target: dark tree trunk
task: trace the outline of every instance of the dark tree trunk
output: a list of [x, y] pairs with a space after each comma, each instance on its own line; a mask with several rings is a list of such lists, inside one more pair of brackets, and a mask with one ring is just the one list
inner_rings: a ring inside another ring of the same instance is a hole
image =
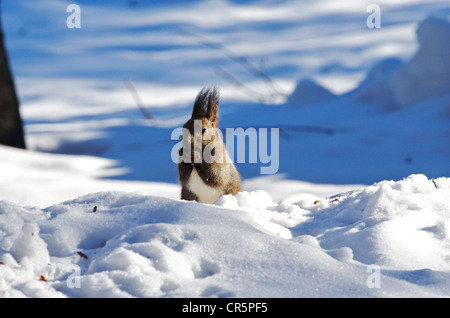
[[22, 122], [19, 111], [19, 104], [15, 89], [14, 83], [12, 77], [9, 67], [8, 60], [4, 44], [3, 35], [1, 24], [1, 16], [0, 18], [0, 144], [24, 149], [26, 148]]

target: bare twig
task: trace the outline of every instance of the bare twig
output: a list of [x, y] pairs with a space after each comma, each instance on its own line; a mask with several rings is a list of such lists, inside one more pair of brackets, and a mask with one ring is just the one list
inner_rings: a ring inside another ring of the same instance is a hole
[[[317, 126], [297, 125], [271, 125], [267, 126], [251, 126], [256, 129], [263, 128], [268, 128], [266, 129], [274, 128], [278, 128], [279, 130], [280, 137], [286, 140], [292, 139], [294, 133], [305, 133], [320, 134], [327, 135], [331, 136], [337, 134], [335, 133], [343, 132], [343, 130]], [[246, 129], [251, 127], [242, 127]]]
[[136, 89], [131, 80], [127, 79], [126, 78], [125, 83], [125, 84], [130, 92], [136, 103], [139, 108], [144, 116], [146, 118], [153, 123], [155, 119], [148, 110], [145, 106]]
[[[273, 93], [269, 94], [269, 98], [266, 97], [260, 98], [264, 95], [253, 92], [249, 95], [253, 96], [258, 95], [260, 96], [256, 98], [260, 101], [263, 100], [267, 102], [273, 101], [277, 97], [286, 97], [289, 95], [281, 91], [263, 67], [258, 68], [251, 63], [247, 57], [235, 53], [226, 46], [220, 43], [214, 42], [205, 37], [190, 31], [180, 28], [179, 27], [178, 32], [196, 39], [197, 42], [205, 46], [219, 51], [229, 59], [239, 64], [250, 74], [255, 77], [260, 78], [270, 87]], [[249, 94], [249, 89], [243, 85], [240, 81], [237, 80], [228, 73], [220, 69], [219, 75], [223, 76], [225, 79], [242, 88]]]
[[433, 184], [436, 189], [439, 188], [437, 186], [434, 178], [431, 179]]
[[244, 90], [247, 95], [254, 99], [258, 100], [260, 102], [265, 103], [269, 103], [272, 101], [265, 96], [255, 91], [250, 88], [233, 76], [219, 67], [218, 69], [217, 67], [217, 73], [226, 80], [235, 86], [239, 88]]

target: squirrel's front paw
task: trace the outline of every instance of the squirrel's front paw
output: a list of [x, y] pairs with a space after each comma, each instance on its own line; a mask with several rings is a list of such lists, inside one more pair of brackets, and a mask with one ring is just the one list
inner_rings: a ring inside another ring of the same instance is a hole
[[202, 161], [202, 156], [200, 152], [195, 151], [193, 152], [192, 153], [192, 158], [191, 156], [192, 162], [193, 163], [201, 163]]

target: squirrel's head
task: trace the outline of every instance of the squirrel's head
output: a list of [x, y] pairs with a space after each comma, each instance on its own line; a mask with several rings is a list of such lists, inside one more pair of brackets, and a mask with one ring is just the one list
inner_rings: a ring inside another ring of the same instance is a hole
[[[212, 143], [221, 141], [220, 132], [218, 128], [218, 110], [220, 97], [217, 89], [215, 87], [211, 88], [203, 88], [197, 96], [195, 100], [191, 117], [185, 124], [183, 127], [183, 148], [181, 148], [179, 152], [180, 156], [183, 156], [183, 149], [191, 149], [191, 158], [199, 160], [198, 156], [202, 157], [203, 149]], [[215, 149], [211, 144], [212, 155], [214, 155]]]

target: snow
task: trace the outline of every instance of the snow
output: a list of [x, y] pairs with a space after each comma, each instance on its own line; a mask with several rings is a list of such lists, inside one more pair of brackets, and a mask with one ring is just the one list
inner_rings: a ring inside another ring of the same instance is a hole
[[110, 190], [117, 191], [129, 191], [149, 193], [178, 199], [180, 190], [176, 184], [160, 182], [131, 182], [124, 180], [111, 180], [106, 178], [126, 172], [126, 168], [116, 168], [117, 163], [113, 160], [89, 156], [73, 156], [26, 151], [0, 146], [0, 151], [2, 162], [0, 169], [1, 176], [0, 189], [0, 199], [6, 200], [24, 205], [32, 205], [42, 207], [46, 207], [55, 203], [64, 201], [93, 192]]
[[[343, 4], [332, 1], [241, 2], [220, 0], [165, 3], [160, 1], [146, 3], [117, 0], [102, 4], [79, 0], [82, 14], [81, 30], [65, 27], [67, 1], [2, 1], [2, 17], [8, 51], [20, 100], [29, 151], [0, 147], [0, 297], [446, 297], [450, 296], [450, 103], [449, 10], [447, 1], [377, 1], [381, 9], [381, 29], [368, 29], [366, 23], [368, 2], [350, 1]], [[181, 201], [176, 165], [171, 159], [171, 150], [178, 141], [169, 136], [189, 118], [194, 97], [202, 87], [217, 84], [222, 92], [219, 128], [279, 128], [279, 169], [275, 175], [260, 175], [267, 162], [236, 163], [243, 178], [243, 191], [234, 196], [225, 195], [212, 204]], [[149, 122], [140, 111], [126, 84], [130, 80], [154, 120]], [[250, 73], [245, 60], [271, 76], [272, 83]], [[223, 70], [246, 85], [227, 82]]]
[[[442, 95], [450, 95], [450, 61], [448, 57], [448, 52], [450, 48], [450, 21], [445, 17], [437, 17], [431, 16], [421, 23], [417, 31], [418, 40], [420, 44], [420, 48], [412, 60], [396, 73], [390, 81], [393, 88], [394, 95], [399, 105], [405, 107], [427, 99]], [[430, 79], [424, 82], [423, 78]]]
[[[309, 200], [275, 203], [266, 191], [242, 192], [235, 196], [224, 196], [212, 205], [133, 193], [117, 192], [94, 193], [42, 209], [19, 206], [5, 201], [1, 201], [2, 263], [0, 270], [1, 296], [98, 297], [282, 297], [364, 297], [393, 296], [398, 297], [449, 296], [449, 275], [450, 178], [430, 180], [425, 175], [413, 175], [401, 181], [385, 181], [329, 198], [317, 198], [321, 203]], [[380, 288], [368, 288], [368, 269], [372, 264], [380, 267]], [[42, 275], [46, 281], [37, 281]]]

